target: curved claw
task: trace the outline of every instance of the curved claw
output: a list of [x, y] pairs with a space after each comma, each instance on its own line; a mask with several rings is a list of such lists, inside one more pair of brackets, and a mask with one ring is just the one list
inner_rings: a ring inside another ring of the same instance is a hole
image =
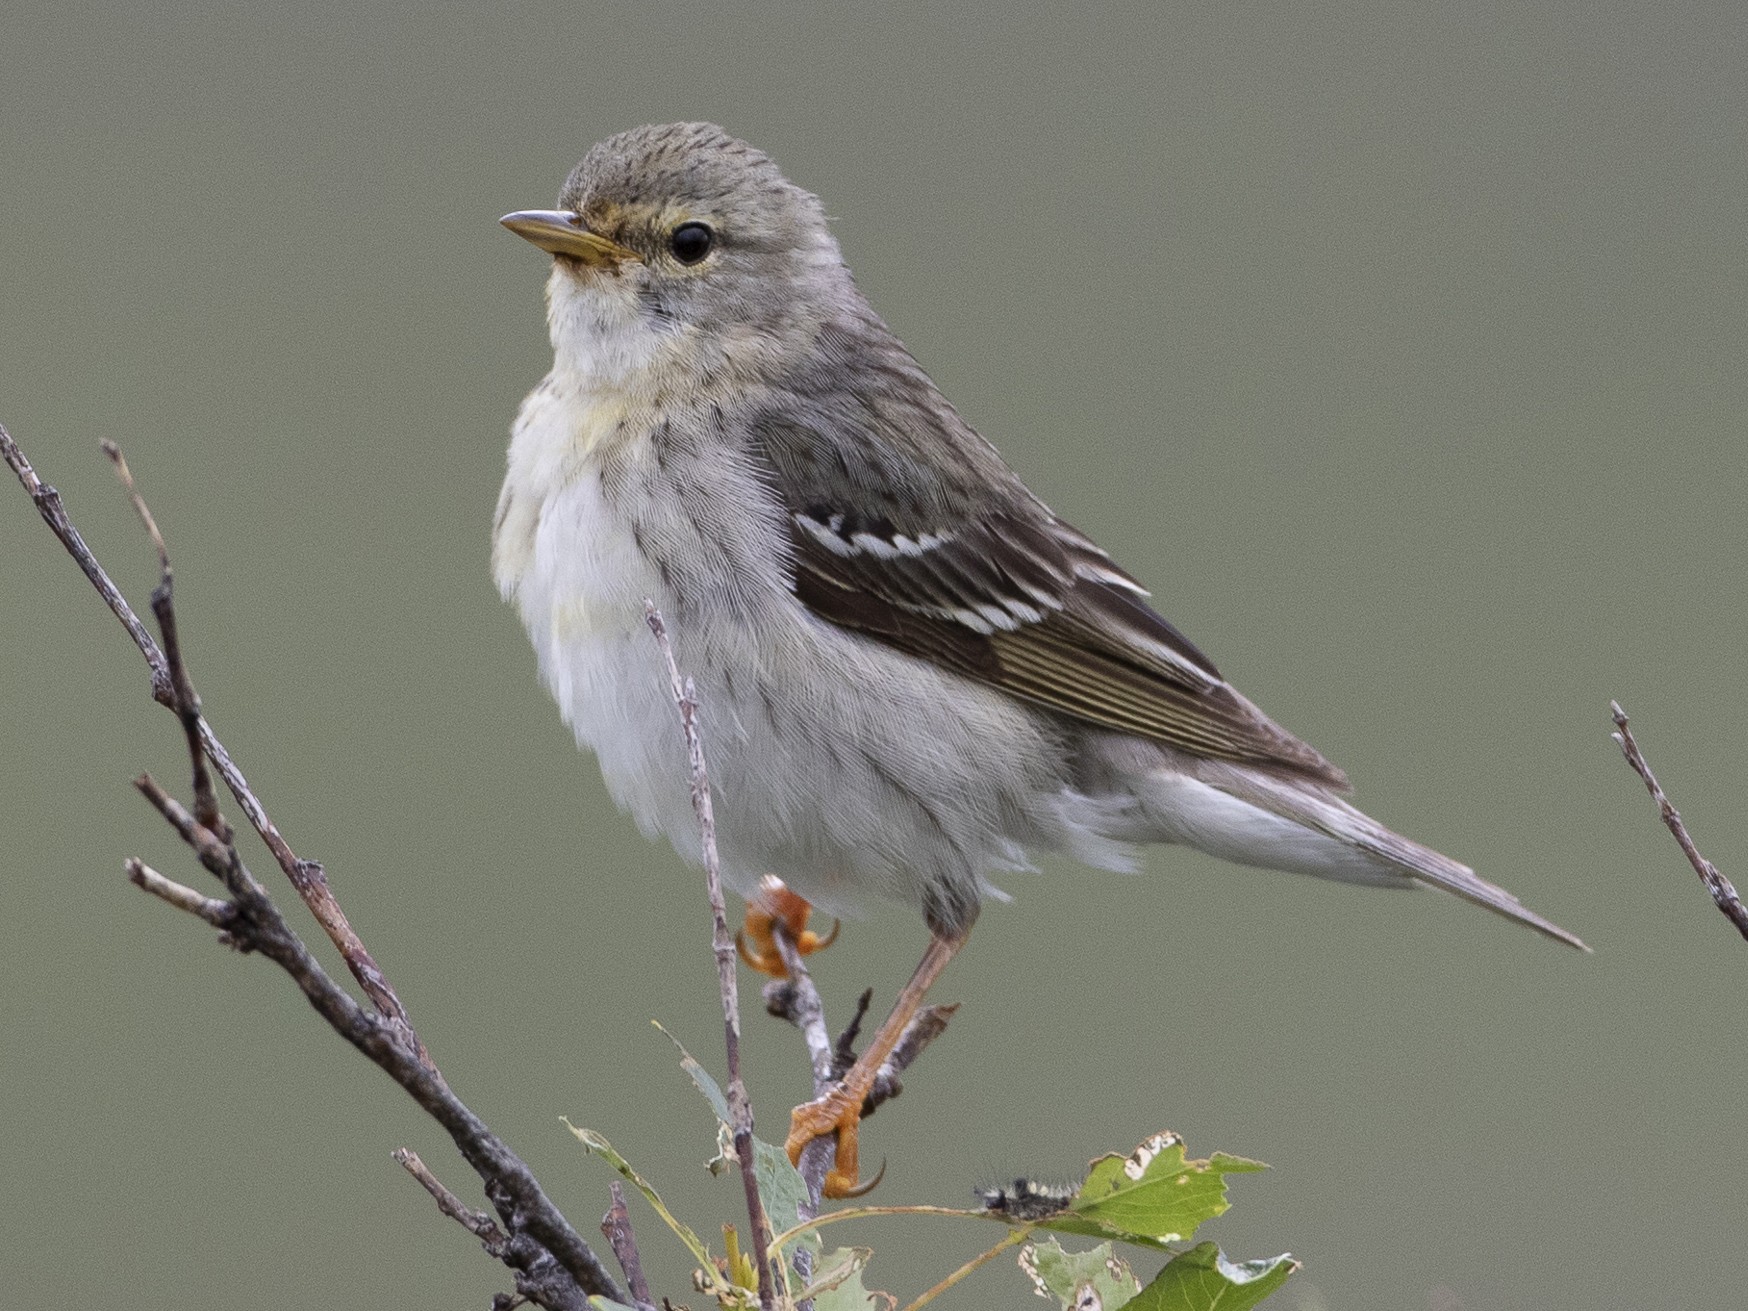
[[872, 1191], [882, 1182], [887, 1166], [887, 1160], [883, 1157], [881, 1166], [872, 1178], [860, 1184], [844, 1183], [835, 1169], [829, 1172], [822, 1187], [822, 1196], [837, 1199], [853, 1199], [863, 1197]]
[[787, 971], [774, 940], [775, 927], [780, 923], [801, 956], [806, 956], [830, 946], [837, 938], [842, 923], [835, 919], [831, 931], [823, 938], [806, 927], [813, 907], [774, 875], [767, 875], [761, 879], [757, 894], [748, 904], [743, 930], [735, 937], [739, 956], [750, 968], [774, 978], [787, 978]]
[[840, 1083], [819, 1098], [795, 1107], [785, 1148], [792, 1164], [799, 1165], [800, 1157], [807, 1145], [816, 1138], [834, 1135], [836, 1143], [836, 1157], [822, 1184], [822, 1197], [834, 1199], [858, 1198], [865, 1195], [880, 1183], [886, 1170], [885, 1159], [874, 1177], [866, 1182], [859, 1182], [858, 1135], [861, 1109], [866, 1090]]
[[[742, 961], [753, 970], [777, 978], [786, 977], [786, 970], [780, 958], [774, 951], [769, 955], [757, 952], [747, 946], [747, 929], [736, 932], [735, 939], [737, 953]], [[749, 910], [748, 918], [749, 924], [754, 913]], [[769, 942], [768, 929], [763, 939]], [[754, 930], [755, 936], [759, 936], [758, 931]]]

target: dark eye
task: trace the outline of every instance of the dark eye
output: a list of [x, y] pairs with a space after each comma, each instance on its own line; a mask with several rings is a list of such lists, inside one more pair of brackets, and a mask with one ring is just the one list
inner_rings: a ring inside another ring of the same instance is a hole
[[670, 246], [673, 255], [683, 264], [691, 265], [699, 262], [709, 253], [714, 241], [714, 232], [707, 224], [700, 222], [687, 222], [678, 226], [671, 235]]

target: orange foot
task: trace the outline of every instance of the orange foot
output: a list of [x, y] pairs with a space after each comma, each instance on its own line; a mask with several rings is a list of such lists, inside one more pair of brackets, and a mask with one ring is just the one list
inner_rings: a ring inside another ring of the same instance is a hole
[[787, 972], [773, 937], [774, 926], [780, 922], [803, 957], [832, 945], [841, 927], [835, 919], [831, 930], [824, 938], [806, 927], [813, 907], [775, 875], [765, 875], [760, 881], [757, 895], [748, 904], [743, 929], [736, 936], [737, 949], [742, 960], [751, 968], [774, 978], [786, 978]]
[[821, 1097], [794, 1108], [789, 1134], [785, 1146], [792, 1163], [798, 1164], [802, 1151], [813, 1139], [832, 1134], [836, 1137], [836, 1159], [823, 1180], [822, 1197], [832, 1199], [856, 1198], [865, 1195], [880, 1183], [886, 1168], [884, 1163], [873, 1178], [859, 1183], [858, 1134], [861, 1111], [871, 1080], [857, 1088], [847, 1078]]
[[801, 1153], [812, 1140], [832, 1134], [836, 1137], [836, 1158], [821, 1187], [824, 1198], [859, 1197], [872, 1189], [884, 1174], [885, 1167], [867, 1184], [858, 1183], [858, 1130], [862, 1107], [880, 1069], [919, 1010], [927, 992], [964, 941], [968, 928], [951, 937], [936, 930], [921, 962], [897, 998], [891, 1012], [843, 1078], [824, 1095], [794, 1108], [785, 1148], [792, 1164], [799, 1165]]

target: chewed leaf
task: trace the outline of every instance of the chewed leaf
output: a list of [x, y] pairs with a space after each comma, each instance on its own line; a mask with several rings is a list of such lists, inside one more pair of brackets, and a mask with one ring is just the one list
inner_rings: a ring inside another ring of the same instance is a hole
[[1041, 1221], [1041, 1228], [1124, 1240], [1154, 1247], [1188, 1241], [1203, 1222], [1227, 1211], [1225, 1175], [1265, 1169], [1262, 1163], [1218, 1153], [1206, 1160], [1187, 1160], [1179, 1137], [1163, 1132], [1147, 1139], [1125, 1158], [1112, 1153], [1093, 1162], [1083, 1186], [1065, 1214]]
[[870, 1311], [872, 1294], [864, 1288], [860, 1276], [873, 1254], [869, 1248], [842, 1248], [815, 1259], [813, 1280], [795, 1296], [795, 1301], [813, 1300], [818, 1311]]
[[1066, 1311], [1113, 1311], [1128, 1304], [1140, 1290], [1140, 1283], [1126, 1263], [1114, 1255], [1111, 1243], [1106, 1242], [1089, 1251], [1076, 1253], [1065, 1252], [1054, 1238], [1022, 1247], [1019, 1259], [1020, 1267], [1031, 1279], [1039, 1296], [1054, 1296]]
[[1227, 1259], [1214, 1242], [1205, 1242], [1174, 1258], [1127, 1306], [1128, 1311], [1248, 1311], [1283, 1285], [1300, 1264], [1286, 1253], [1273, 1259], [1236, 1263]]
[[604, 1137], [593, 1131], [575, 1126], [565, 1119], [565, 1124], [586, 1149], [604, 1159], [642, 1194], [656, 1212], [687, 1247], [696, 1261], [706, 1270], [714, 1268], [708, 1250], [696, 1234], [673, 1215], [653, 1188], [642, 1178]]

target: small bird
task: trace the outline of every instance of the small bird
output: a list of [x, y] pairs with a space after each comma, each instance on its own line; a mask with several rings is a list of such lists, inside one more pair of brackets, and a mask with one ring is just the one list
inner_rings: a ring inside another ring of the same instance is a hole
[[633, 128], [594, 146], [565, 182], [556, 209], [512, 212], [501, 223], [554, 257], [545, 295], [554, 366], [520, 406], [492, 531], [494, 579], [524, 620], [544, 679], [580, 744], [594, 752], [614, 801], [689, 859], [699, 854], [685, 755], [665, 675], [645, 629], [646, 597], [667, 617], [680, 667], [695, 679], [708, 746], [724, 879], [750, 899], [773, 873], [809, 902], [836, 913], [871, 893], [921, 908], [931, 945], [880, 1031], [836, 1089], [795, 1110], [787, 1145], [793, 1159], [814, 1136], [838, 1135], [829, 1195], [857, 1190], [856, 1118], [874, 1073], [971, 927], [997, 873], [1027, 867], [1031, 852], [1061, 852], [1102, 867], [1130, 868], [1135, 843], [1182, 843], [1233, 862], [1382, 887], [1436, 886], [1578, 948], [1581, 941], [1461, 864], [1392, 832], [1349, 804], [1347, 776], [1237, 692], [1201, 650], [1149, 606], [1146, 588], [1040, 500], [951, 405], [856, 287], [816, 196], [789, 182], [767, 155], [708, 123]]

